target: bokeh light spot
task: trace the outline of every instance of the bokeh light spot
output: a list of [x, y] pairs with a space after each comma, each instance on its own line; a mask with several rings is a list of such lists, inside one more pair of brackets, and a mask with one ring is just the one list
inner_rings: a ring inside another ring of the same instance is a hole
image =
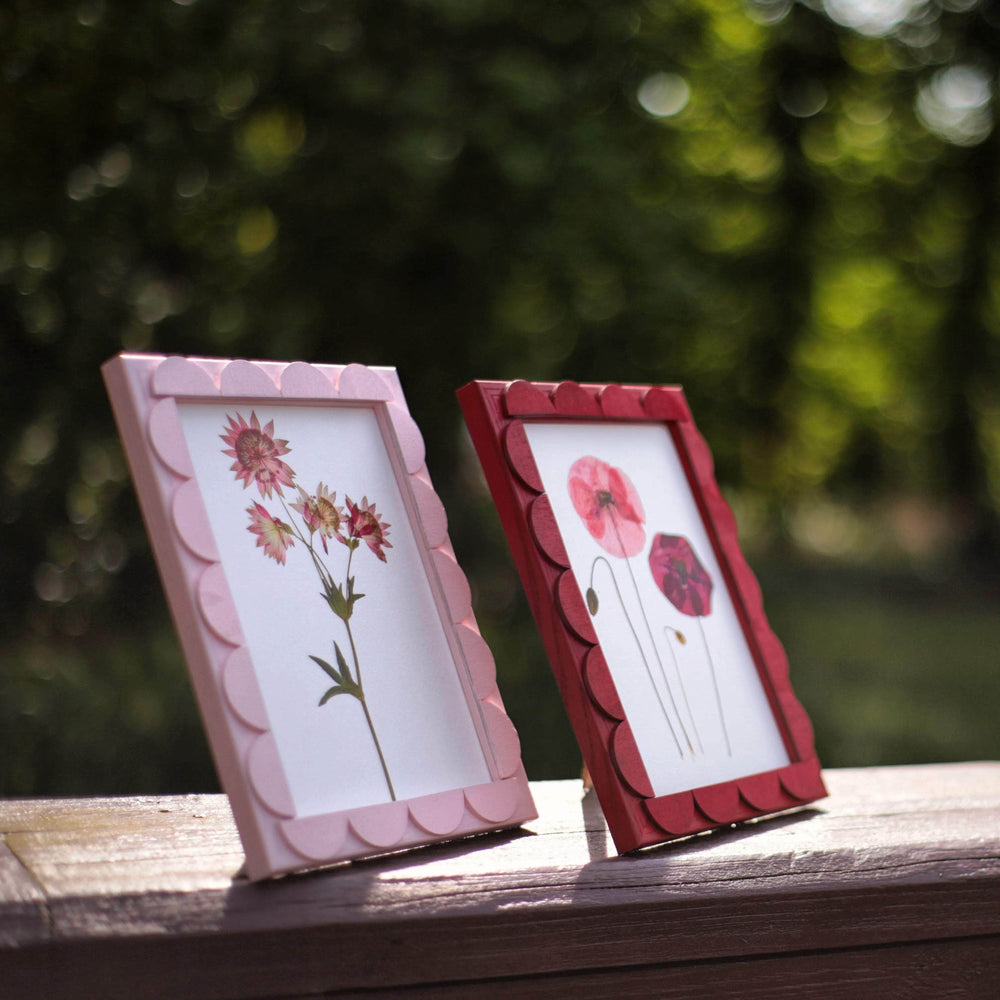
[[983, 69], [972, 65], [955, 65], [938, 71], [920, 88], [916, 101], [917, 115], [928, 130], [948, 142], [962, 146], [971, 146], [982, 142], [993, 129], [993, 115], [991, 105], [992, 88], [989, 76]]
[[661, 72], [647, 77], [640, 85], [637, 92], [637, 100], [644, 111], [656, 118], [670, 117], [677, 114], [686, 107], [690, 99], [690, 88], [685, 79], [678, 74]]
[[265, 206], [259, 206], [243, 213], [238, 223], [236, 231], [236, 242], [239, 252], [245, 256], [253, 256], [261, 253], [269, 247], [277, 236], [278, 224], [273, 212]]

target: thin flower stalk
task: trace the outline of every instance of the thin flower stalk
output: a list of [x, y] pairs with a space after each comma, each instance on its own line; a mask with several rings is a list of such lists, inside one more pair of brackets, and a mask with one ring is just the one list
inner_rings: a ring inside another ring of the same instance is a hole
[[[657, 648], [630, 562], [631, 557], [640, 553], [645, 544], [645, 512], [637, 491], [624, 472], [593, 456], [586, 456], [575, 461], [569, 470], [568, 489], [573, 505], [591, 536], [608, 554], [624, 560], [636, 597], [648, 639], [657, 661], [661, 679], [688, 750], [694, 754], [693, 746]], [[603, 561], [609, 570], [618, 598], [666, 722], [682, 758], [684, 751], [653, 675], [641, 641], [621, 592], [612, 566], [602, 555], [593, 560], [591, 568], [591, 585], [587, 592], [587, 602], [592, 615], [596, 615], [598, 606], [597, 596], [593, 586], [594, 574], [599, 561]]]
[[[698, 559], [687, 537], [660, 533], [654, 537], [649, 554], [649, 565], [655, 583], [662, 593], [680, 613], [697, 619], [714, 692], [717, 713], [725, 741], [728, 755], [732, 757], [732, 747], [724, 710], [714, 661], [704, 628], [703, 619], [711, 614], [711, 595], [713, 583], [710, 575]], [[672, 629], [683, 643], [683, 632]]]

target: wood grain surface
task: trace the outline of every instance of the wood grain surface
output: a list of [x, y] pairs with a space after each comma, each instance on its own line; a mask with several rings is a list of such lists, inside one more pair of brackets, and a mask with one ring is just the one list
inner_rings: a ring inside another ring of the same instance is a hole
[[7, 1000], [44, 997], [173, 998], [400, 996], [687, 998], [711, 989], [715, 996], [896, 997], [965, 997], [995, 1000], [1000, 994], [1000, 762], [825, 771], [830, 798], [803, 810], [621, 857], [616, 856], [599, 807], [577, 781], [532, 783], [541, 818], [521, 829], [260, 884], [241, 878], [242, 849], [224, 796], [0, 801], [0, 995]]

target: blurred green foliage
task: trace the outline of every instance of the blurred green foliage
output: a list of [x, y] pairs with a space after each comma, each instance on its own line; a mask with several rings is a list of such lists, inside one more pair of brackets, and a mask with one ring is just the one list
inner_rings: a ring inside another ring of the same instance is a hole
[[532, 778], [573, 774], [579, 760], [453, 398], [454, 389], [473, 377], [683, 383], [737, 517], [828, 765], [996, 755], [1000, 461], [999, 325], [1000, 139], [996, 125], [1000, 6], [993, 0], [809, 0], [622, 0], [300, 0], [13, 0], [0, 13], [0, 702], [0, 794], [211, 789], [215, 781], [107, 405], [98, 366], [119, 349], [396, 365], [428, 446], [430, 469], [450, 511], [453, 542], [470, 577]]

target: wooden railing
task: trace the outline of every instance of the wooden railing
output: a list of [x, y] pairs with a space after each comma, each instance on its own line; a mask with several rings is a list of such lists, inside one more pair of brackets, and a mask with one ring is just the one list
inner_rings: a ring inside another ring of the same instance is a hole
[[575, 781], [533, 783], [541, 818], [524, 829], [256, 885], [240, 877], [241, 849], [224, 796], [0, 801], [0, 996], [6, 1000], [368, 997], [587, 998], [834, 998], [999, 998], [1000, 994], [1000, 762], [826, 771], [831, 797], [802, 811], [622, 857], [615, 857], [599, 807]]

